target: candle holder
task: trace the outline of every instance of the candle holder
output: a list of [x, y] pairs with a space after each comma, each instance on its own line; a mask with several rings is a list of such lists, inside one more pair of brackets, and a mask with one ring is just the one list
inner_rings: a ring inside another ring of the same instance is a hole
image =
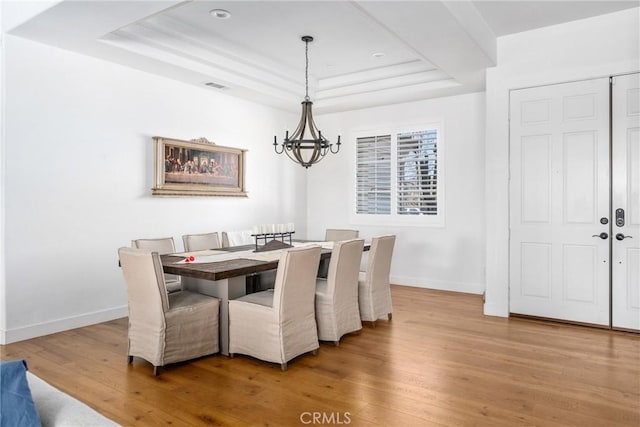
[[[274, 232], [253, 234], [251, 235], [255, 240], [255, 252], [287, 248], [292, 247], [292, 236], [296, 231], [288, 231], [286, 232]], [[264, 243], [261, 247], [260, 242], [263, 241]], [[287, 245], [286, 240], [289, 240]]]

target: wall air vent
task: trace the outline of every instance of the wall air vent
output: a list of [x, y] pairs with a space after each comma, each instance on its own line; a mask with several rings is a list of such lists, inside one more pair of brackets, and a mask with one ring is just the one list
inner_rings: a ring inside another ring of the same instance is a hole
[[210, 87], [223, 90], [223, 89], [227, 89], [229, 88], [225, 86], [214, 82], [206, 82], [205, 85]]

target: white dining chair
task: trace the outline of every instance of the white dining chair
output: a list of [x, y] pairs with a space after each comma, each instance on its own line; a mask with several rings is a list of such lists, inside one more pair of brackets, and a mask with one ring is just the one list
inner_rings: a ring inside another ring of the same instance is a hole
[[184, 235], [182, 236], [184, 248], [186, 252], [196, 251], [208, 249], [216, 249], [221, 247], [219, 236], [217, 232], [211, 232], [213, 233], [192, 234]]
[[247, 245], [256, 243], [252, 234], [252, 230], [241, 230], [237, 231], [222, 231], [222, 248], [237, 246]]
[[287, 250], [282, 253], [278, 266], [274, 289], [251, 294], [229, 301], [229, 353], [233, 358], [233, 354], [245, 354], [266, 361], [280, 364], [283, 371], [287, 369], [287, 363], [295, 357], [308, 352], [315, 353], [319, 346], [314, 306], [315, 292], [315, 274], [317, 270], [321, 251], [320, 246], [307, 246]]
[[392, 235], [373, 237], [369, 254], [366, 272], [359, 272], [358, 296], [361, 320], [364, 321], [374, 322], [379, 319], [386, 319], [391, 320], [392, 316], [392, 304], [389, 279], [392, 256], [396, 237]]
[[[157, 252], [160, 255], [164, 255], [174, 253], [176, 252], [173, 237], [166, 237], [168, 238], [144, 239], [137, 239], [132, 241], [132, 247], [134, 248]], [[168, 292], [176, 292], [182, 290], [182, 285], [180, 276], [168, 274], [165, 274], [165, 278], [166, 288]]]
[[359, 237], [359, 230], [347, 229], [326, 229], [325, 236], [325, 241], [339, 241], [346, 240], [355, 239]]
[[170, 364], [219, 352], [219, 300], [213, 297], [187, 291], [167, 293], [159, 255], [157, 252], [131, 248], [120, 248], [118, 251], [121, 267], [127, 287], [128, 305], [128, 343], [127, 350], [128, 360], [131, 364], [134, 356], [145, 359], [154, 366], [154, 375], [158, 375], [160, 367]]
[[[325, 234], [325, 241], [334, 241], [332, 242], [354, 239], [358, 238], [359, 234], [359, 230], [347, 229], [326, 229]], [[317, 276], [320, 278], [327, 278], [328, 271], [329, 267], [329, 263], [327, 259], [321, 260]]]
[[332, 341], [337, 346], [343, 335], [357, 331], [362, 328], [360, 317], [358, 298], [358, 282], [360, 262], [363, 251], [364, 241], [360, 239], [335, 242], [333, 247], [330, 260], [327, 279], [317, 278], [316, 283], [316, 293], [315, 306], [319, 341]]

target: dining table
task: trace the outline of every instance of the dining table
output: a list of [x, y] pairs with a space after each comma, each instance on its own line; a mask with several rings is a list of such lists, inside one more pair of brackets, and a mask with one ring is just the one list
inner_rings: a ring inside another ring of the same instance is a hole
[[[228, 301], [246, 295], [246, 277], [277, 269], [279, 260], [284, 248], [268, 251], [256, 249], [256, 245], [244, 245], [225, 248], [161, 255], [162, 266], [165, 273], [181, 276], [183, 289], [215, 297], [220, 300], [219, 331], [220, 353], [229, 356], [229, 316]], [[291, 244], [295, 247], [314, 245], [322, 246], [321, 255], [321, 262], [326, 262], [330, 259], [333, 246], [333, 242], [321, 241], [316, 242], [304, 241], [296, 241]], [[365, 250], [369, 250], [370, 245], [365, 242]]]

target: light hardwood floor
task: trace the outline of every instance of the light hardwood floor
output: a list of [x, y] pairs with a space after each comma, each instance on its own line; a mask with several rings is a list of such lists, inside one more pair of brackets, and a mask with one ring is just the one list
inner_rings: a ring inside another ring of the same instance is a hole
[[152, 376], [152, 366], [139, 359], [127, 366], [126, 349], [126, 318], [0, 347], [3, 359], [26, 358], [31, 371], [58, 388], [78, 398], [122, 425], [265, 425], [274, 426], [317, 425], [321, 422], [357, 426], [607, 426], [640, 426], [640, 336], [576, 326], [483, 316], [481, 296], [397, 286], [393, 286], [394, 320], [364, 327], [361, 333], [344, 337], [339, 347], [322, 343], [318, 356], [304, 355], [291, 362], [286, 373], [278, 366], [242, 356], [231, 359], [217, 355], [166, 367], [158, 378]]

